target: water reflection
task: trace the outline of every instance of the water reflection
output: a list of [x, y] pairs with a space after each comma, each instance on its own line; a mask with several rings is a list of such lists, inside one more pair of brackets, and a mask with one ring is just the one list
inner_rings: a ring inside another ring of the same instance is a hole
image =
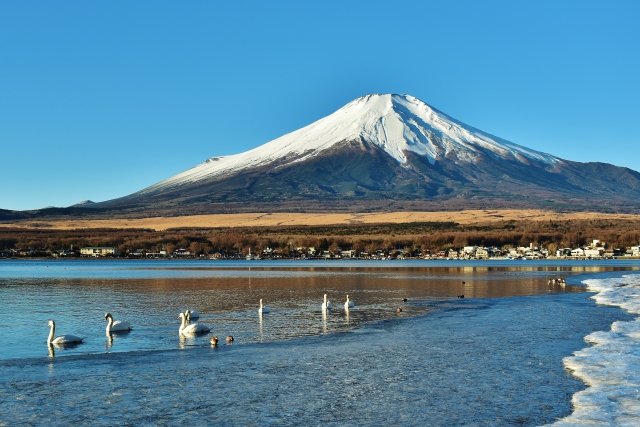
[[[0, 319], [0, 359], [41, 356], [43, 335], [30, 327], [35, 323], [44, 322], [54, 313], [74, 331], [90, 339], [79, 349], [71, 349], [67, 354], [87, 352], [148, 350], [182, 348], [205, 343], [211, 336], [174, 339], [178, 326], [174, 315], [187, 307], [199, 310], [201, 323], [213, 327], [213, 333], [223, 338], [233, 334], [240, 343], [263, 342], [345, 331], [371, 321], [422, 314], [439, 309], [442, 302], [462, 295], [466, 299], [585, 291], [583, 287], [548, 287], [548, 280], [581, 272], [629, 269], [604, 262], [600, 266], [535, 263], [520, 265], [428, 265], [424, 263], [402, 266], [364, 263], [359, 266], [284, 266], [274, 263], [249, 268], [240, 263], [219, 267], [194, 267], [191, 262], [182, 267], [174, 263], [160, 263], [152, 268], [156, 276], [144, 278], [122, 278], [114, 268], [115, 277], [78, 277], [83, 271], [73, 271], [74, 277], [59, 276], [0, 279], [0, 311], [12, 314]], [[95, 340], [90, 337], [105, 337], [103, 318], [107, 310], [122, 314], [136, 326], [133, 332]], [[273, 313], [256, 317], [256, 303], [261, 299], [278, 302]], [[322, 320], [317, 317], [325, 292], [330, 300], [342, 301], [333, 313], [321, 310]], [[194, 270], [206, 271], [208, 276], [175, 278], [180, 267], [192, 275]], [[149, 263], [127, 263], [125, 268], [141, 272], [150, 272]], [[343, 311], [343, 297], [347, 295], [358, 304], [355, 309]], [[97, 264], [68, 263], [82, 270]], [[31, 263], [17, 263], [30, 269]], [[99, 274], [108, 276], [103, 269]], [[113, 265], [126, 265], [116, 261]]]
[[49, 354], [50, 357], [55, 357], [55, 350], [70, 350], [78, 348], [84, 342], [72, 342], [68, 343], [50, 343], [48, 344]]
[[188, 339], [191, 342], [193, 342], [193, 337], [186, 338], [188, 337], [181, 333], [179, 333], [179, 343], [178, 347], [181, 349], [185, 349], [187, 346]]
[[114, 343], [114, 339], [117, 341], [129, 335], [132, 331], [130, 330], [124, 330], [120, 331], [114, 331], [106, 332], [105, 348], [108, 350], [112, 349]]
[[320, 310], [322, 311], [322, 315], [323, 333], [325, 333], [325, 335], [328, 331], [328, 329], [327, 322], [328, 312], [330, 312], [330, 309], [325, 309], [327, 310]]

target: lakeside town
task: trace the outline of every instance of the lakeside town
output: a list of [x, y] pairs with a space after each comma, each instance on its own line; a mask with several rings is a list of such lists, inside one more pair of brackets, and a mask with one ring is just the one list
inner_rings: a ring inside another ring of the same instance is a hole
[[219, 260], [223, 259], [238, 260], [316, 259], [320, 260], [327, 259], [397, 260], [421, 259], [446, 260], [498, 260], [583, 259], [615, 259], [622, 258], [631, 259], [640, 258], [640, 245], [623, 248], [614, 248], [594, 238], [588, 245], [572, 248], [555, 248], [553, 244], [546, 247], [535, 246], [532, 242], [529, 246], [519, 246], [507, 245], [500, 247], [465, 246], [460, 248], [432, 251], [423, 247], [383, 248], [372, 251], [353, 249], [343, 249], [333, 243], [330, 247], [295, 247], [291, 244], [280, 248], [256, 248], [246, 247], [241, 250], [228, 251], [224, 250], [207, 251], [197, 247], [185, 248], [177, 248], [172, 245], [162, 245], [160, 250], [138, 249], [121, 251], [116, 246], [88, 246], [84, 247], [52, 250], [45, 248], [27, 248], [0, 250], [0, 258], [71, 258], [75, 257], [88, 258], [134, 258], [204, 259]]

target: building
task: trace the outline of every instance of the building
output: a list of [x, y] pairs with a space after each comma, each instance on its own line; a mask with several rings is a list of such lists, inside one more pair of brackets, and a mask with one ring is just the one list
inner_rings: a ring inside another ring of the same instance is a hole
[[[458, 259], [460, 255], [457, 250], [451, 249], [450, 249], [447, 254], [447, 258], [456, 259]], [[464, 253], [461, 255], [464, 256]]]
[[585, 249], [584, 252], [584, 256], [592, 258], [598, 258], [604, 256], [604, 249], [597, 248], [599, 249]]
[[55, 251], [51, 254], [55, 257], [72, 257], [76, 256], [76, 254], [73, 250], [69, 250], [63, 249], [61, 250]]
[[30, 256], [34, 255], [35, 251], [32, 249], [29, 248], [25, 249], [17, 249], [11, 251], [15, 252], [13, 253], [19, 256]]
[[342, 258], [357, 258], [357, 251], [353, 250], [344, 250], [346, 251], [341, 251], [340, 254]]
[[477, 249], [479, 249], [475, 246], [466, 246], [463, 248], [463, 252], [464, 252], [466, 257], [474, 257]]
[[83, 247], [80, 251], [81, 256], [98, 257], [104, 257], [109, 256], [118, 257], [118, 247]]
[[571, 256], [576, 257], [584, 257], [585, 255], [584, 250], [581, 248], [576, 248], [571, 251]]
[[489, 259], [489, 251], [485, 248], [478, 248], [475, 253], [475, 257], [478, 259]]
[[195, 256], [195, 254], [188, 250], [183, 248], [178, 248], [180, 249], [176, 249], [172, 254], [172, 256], [177, 257], [191, 257]]

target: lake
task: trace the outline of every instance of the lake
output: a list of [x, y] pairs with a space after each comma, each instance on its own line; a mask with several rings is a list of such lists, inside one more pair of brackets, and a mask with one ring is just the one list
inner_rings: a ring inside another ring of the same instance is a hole
[[[634, 298], [634, 270], [640, 268], [639, 262], [617, 261], [500, 261], [320, 261], [0, 260], [0, 316], [1, 425], [126, 424], [144, 425], [187, 424], [273, 425], [346, 424], [371, 425], [542, 425], [578, 415], [575, 398], [585, 388], [584, 379], [573, 374], [594, 360], [595, 355], [583, 355], [581, 360], [565, 358], [588, 347], [585, 337], [616, 325], [634, 324], [634, 309], [616, 307], [616, 291], [632, 289], [622, 299]], [[180, 336], [178, 314], [188, 308], [200, 311], [198, 322], [211, 326], [211, 333], [193, 337]], [[56, 321], [56, 335], [71, 333], [85, 337], [83, 344], [52, 348], [46, 345], [49, 319]], [[106, 311], [134, 325], [130, 332], [106, 335], [104, 317]], [[614, 290], [599, 306], [581, 280]], [[319, 309], [325, 292], [335, 308], [326, 314]], [[568, 286], [549, 286], [549, 279], [566, 276]], [[257, 315], [259, 298], [272, 310], [269, 314]], [[356, 306], [347, 312], [343, 306], [347, 293]], [[209, 343], [213, 335], [221, 338], [217, 347]], [[224, 342], [227, 335], [235, 337], [232, 345]], [[633, 359], [624, 368], [633, 373]]]

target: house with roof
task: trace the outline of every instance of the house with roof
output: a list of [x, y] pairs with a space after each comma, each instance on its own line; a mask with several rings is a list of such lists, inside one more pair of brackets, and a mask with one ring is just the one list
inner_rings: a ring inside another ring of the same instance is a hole
[[109, 257], [107, 256], [118, 257], [118, 247], [82, 247], [80, 251], [81, 256], [90, 257]]

